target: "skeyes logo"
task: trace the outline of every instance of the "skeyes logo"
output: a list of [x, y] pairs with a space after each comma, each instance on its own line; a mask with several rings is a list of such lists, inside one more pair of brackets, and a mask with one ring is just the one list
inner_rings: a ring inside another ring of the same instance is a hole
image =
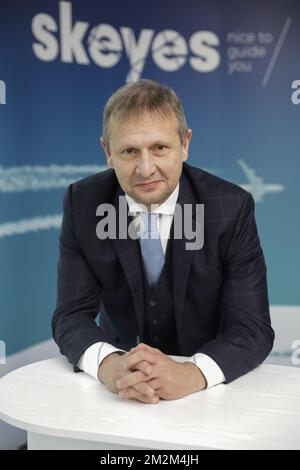
[[92, 61], [98, 66], [104, 68], [110, 68], [118, 64], [124, 51], [128, 58], [130, 67], [126, 82], [132, 82], [138, 80], [141, 76], [147, 59], [150, 54], [156, 66], [165, 71], [174, 72], [178, 70], [187, 63], [197, 72], [212, 72], [217, 68], [220, 62], [220, 55], [217, 47], [220, 43], [218, 36], [212, 31], [197, 31], [192, 34], [188, 41], [177, 31], [169, 29], [156, 33], [153, 29], [142, 29], [137, 38], [132, 28], [124, 26], [117, 29], [110, 24], [102, 23], [90, 28], [90, 23], [82, 21], [72, 21], [72, 2], [61, 1], [59, 5], [59, 19], [58, 23], [50, 14], [40, 13], [34, 16], [32, 23], [32, 31], [36, 40], [33, 44], [33, 51], [37, 58], [43, 61], [52, 61], [58, 58], [65, 63], [75, 63], [88, 66]]

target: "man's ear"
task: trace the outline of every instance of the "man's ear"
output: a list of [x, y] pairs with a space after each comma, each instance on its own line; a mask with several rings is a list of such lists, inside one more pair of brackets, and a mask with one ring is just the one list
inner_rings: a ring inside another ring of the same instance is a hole
[[182, 149], [183, 161], [185, 161], [188, 159], [188, 155], [189, 145], [191, 140], [192, 134], [192, 130], [190, 129], [188, 129], [185, 136], [184, 140], [182, 144]]
[[104, 151], [107, 161], [108, 166], [111, 168], [113, 168], [113, 163], [112, 158], [110, 154], [107, 146], [103, 138], [104, 137], [100, 137], [100, 143]]

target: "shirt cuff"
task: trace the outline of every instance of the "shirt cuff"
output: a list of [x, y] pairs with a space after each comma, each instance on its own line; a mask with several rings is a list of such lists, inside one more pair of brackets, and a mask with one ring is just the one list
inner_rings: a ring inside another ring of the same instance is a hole
[[106, 342], [97, 342], [90, 346], [84, 353], [80, 358], [77, 365], [81, 370], [98, 380], [98, 370], [99, 366], [104, 358], [110, 354], [117, 351], [123, 351]]
[[188, 361], [193, 363], [200, 369], [204, 376], [207, 382], [207, 388], [212, 387], [225, 381], [226, 379], [221, 369], [213, 359], [206, 355], [202, 353], [196, 353], [195, 355], [188, 359]]

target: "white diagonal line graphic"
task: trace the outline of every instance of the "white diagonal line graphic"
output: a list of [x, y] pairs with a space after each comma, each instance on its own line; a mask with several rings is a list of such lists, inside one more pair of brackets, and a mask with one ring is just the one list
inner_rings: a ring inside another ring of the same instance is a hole
[[292, 19], [289, 17], [287, 17], [275, 48], [274, 50], [269, 64], [264, 77], [262, 81], [262, 86], [266, 86], [269, 80], [274, 68], [276, 62], [278, 58], [279, 54], [287, 35]]

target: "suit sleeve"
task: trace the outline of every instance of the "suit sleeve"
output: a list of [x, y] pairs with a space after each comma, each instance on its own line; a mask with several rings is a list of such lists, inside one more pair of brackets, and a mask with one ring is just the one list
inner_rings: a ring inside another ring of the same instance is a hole
[[106, 340], [105, 335], [101, 332], [101, 328], [97, 325], [95, 320], [100, 310], [101, 296], [101, 287], [91, 270], [81, 250], [73, 228], [72, 201], [72, 184], [65, 193], [64, 198], [64, 211], [61, 231], [59, 241], [59, 259], [57, 269], [57, 301], [52, 320], [52, 327], [53, 337], [59, 348], [61, 353], [66, 356], [72, 365], [75, 372], [81, 371], [77, 366], [78, 360], [88, 347], [97, 342]]
[[204, 345], [199, 352], [206, 354], [216, 362], [222, 370], [228, 383], [253, 369], [263, 362], [272, 349], [275, 334], [271, 326], [268, 297], [265, 261], [257, 231], [254, 213], [254, 199], [249, 193], [243, 203], [233, 231], [227, 244], [223, 260], [223, 282], [220, 303], [221, 321], [217, 337]]

